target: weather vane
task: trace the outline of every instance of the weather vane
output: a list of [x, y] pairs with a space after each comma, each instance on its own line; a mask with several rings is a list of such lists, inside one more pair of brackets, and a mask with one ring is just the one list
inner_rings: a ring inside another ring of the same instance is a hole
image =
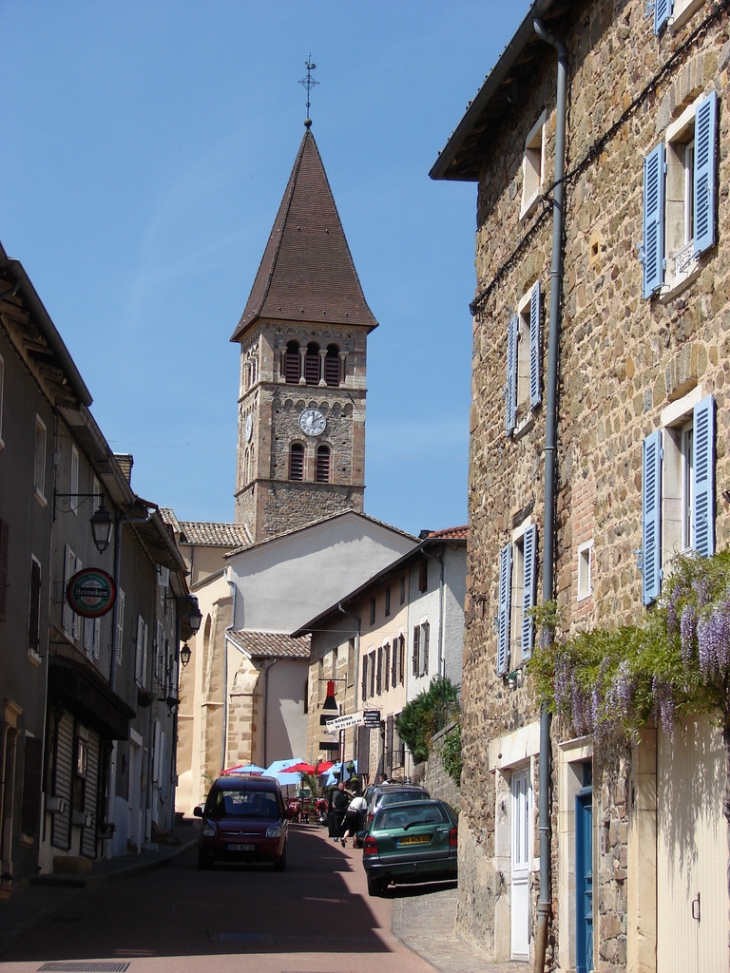
[[307, 116], [305, 122], [305, 126], [309, 127], [311, 125], [310, 110], [310, 94], [312, 88], [320, 83], [312, 77], [311, 72], [316, 69], [316, 65], [311, 60], [311, 53], [305, 63], [307, 70], [307, 76], [298, 82], [306, 88], [307, 92], [307, 103], [306, 101]]

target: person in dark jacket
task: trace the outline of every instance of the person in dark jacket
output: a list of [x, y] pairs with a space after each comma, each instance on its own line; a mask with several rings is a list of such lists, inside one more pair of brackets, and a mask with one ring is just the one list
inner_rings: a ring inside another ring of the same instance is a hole
[[350, 797], [345, 788], [344, 782], [340, 781], [331, 794], [330, 805], [329, 836], [336, 840], [340, 839], [344, 832], [347, 809], [350, 801]]

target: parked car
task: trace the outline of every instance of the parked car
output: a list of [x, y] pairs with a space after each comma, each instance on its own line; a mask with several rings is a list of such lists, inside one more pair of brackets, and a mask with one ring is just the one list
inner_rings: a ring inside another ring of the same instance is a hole
[[210, 868], [215, 861], [244, 862], [271, 862], [275, 870], [280, 871], [286, 867], [286, 848], [289, 824], [284, 802], [277, 780], [272, 777], [247, 775], [220, 777], [212, 786], [203, 807], [194, 807], [194, 816], [202, 818], [198, 849], [198, 864], [201, 869]]
[[390, 883], [418, 882], [436, 879], [455, 879], [457, 875], [457, 817], [455, 812], [445, 801], [422, 799], [405, 803], [395, 803], [379, 808], [364, 840], [363, 863], [367, 875], [368, 891], [371, 896], [383, 895]]
[[370, 826], [377, 810], [381, 807], [397, 802], [430, 799], [430, 794], [426, 789], [418, 785], [407, 784], [384, 783], [371, 788], [367, 796], [368, 802], [366, 826]]

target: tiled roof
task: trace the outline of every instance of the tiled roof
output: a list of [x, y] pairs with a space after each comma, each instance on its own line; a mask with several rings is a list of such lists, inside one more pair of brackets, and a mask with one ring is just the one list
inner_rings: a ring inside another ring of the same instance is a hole
[[468, 525], [453, 527], [435, 531], [430, 531], [425, 535], [425, 539], [443, 539], [466, 540], [468, 537]]
[[179, 540], [181, 544], [194, 544], [218, 547], [223, 547], [229, 550], [250, 546], [251, 542], [250, 537], [243, 525], [232, 523], [198, 522], [188, 522], [184, 521], [180, 523], [181, 532]]
[[250, 656], [263, 658], [267, 657], [280, 658], [306, 659], [310, 657], [311, 639], [309, 635], [294, 639], [284, 633], [278, 633], [247, 631], [232, 631], [227, 633], [227, 637], [239, 648]]
[[313, 136], [308, 128], [304, 136], [282, 201], [245, 309], [231, 340], [236, 342], [259, 317], [287, 320], [361, 325], [373, 330], [377, 323], [365, 300], [322, 162]]

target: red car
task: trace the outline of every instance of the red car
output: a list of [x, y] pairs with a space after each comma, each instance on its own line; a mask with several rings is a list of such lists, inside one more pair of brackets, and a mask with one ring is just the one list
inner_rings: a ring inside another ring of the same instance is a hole
[[284, 803], [277, 780], [273, 777], [246, 775], [228, 775], [217, 780], [210, 789], [204, 808], [194, 807], [194, 816], [202, 818], [198, 850], [198, 864], [201, 869], [210, 868], [215, 861], [244, 862], [271, 862], [275, 870], [282, 871], [286, 865], [286, 847], [289, 823]]

